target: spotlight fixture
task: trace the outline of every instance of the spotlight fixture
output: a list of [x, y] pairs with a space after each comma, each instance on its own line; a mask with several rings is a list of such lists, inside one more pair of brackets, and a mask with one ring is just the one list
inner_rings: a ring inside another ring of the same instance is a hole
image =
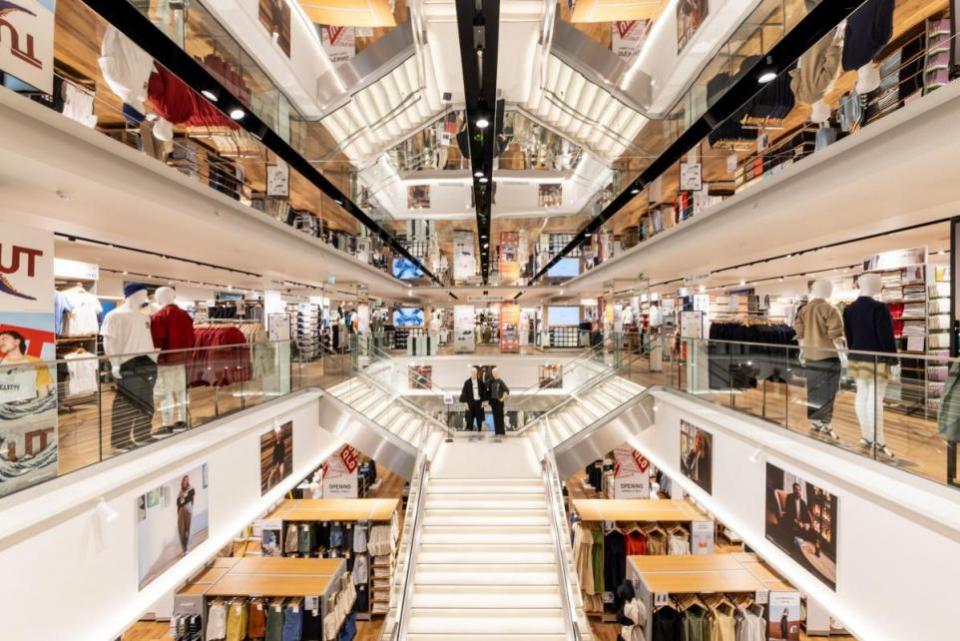
[[212, 102], [217, 102], [218, 98], [216, 94], [212, 91], [204, 89], [199, 93]]
[[485, 176], [481, 176], [478, 180], [479, 183], [483, 184], [487, 184], [489, 181], [489, 179]]
[[772, 64], [772, 58], [768, 56], [766, 59], [764, 67], [760, 71], [760, 73], [757, 78], [758, 83], [763, 84], [769, 83], [777, 78], [777, 73]]
[[484, 171], [480, 169], [478, 169], [478, 170], [474, 172], [474, 176], [478, 178], [480, 178], [484, 176]]
[[635, 195], [640, 193], [640, 189], [635, 187], [630, 190], [630, 194]]
[[242, 120], [245, 116], [245, 111], [242, 109], [237, 108], [230, 110], [229, 117], [236, 121]]
[[482, 116], [478, 116], [475, 122], [476, 127], [480, 129], [485, 129], [489, 127], [490, 123], [489, 119], [484, 115], [480, 115]]
[[117, 519], [118, 515], [117, 511], [107, 504], [104, 498], [101, 496], [95, 508], [96, 513], [104, 522], [109, 523], [114, 521]]

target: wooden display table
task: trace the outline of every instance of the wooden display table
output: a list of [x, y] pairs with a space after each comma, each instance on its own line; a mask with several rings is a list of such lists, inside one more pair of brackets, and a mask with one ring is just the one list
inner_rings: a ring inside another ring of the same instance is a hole
[[580, 517], [582, 521], [650, 522], [654, 521], [669, 522], [698, 521], [709, 520], [707, 515], [687, 501], [679, 500], [632, 499], [573, 499], [573, 509]]

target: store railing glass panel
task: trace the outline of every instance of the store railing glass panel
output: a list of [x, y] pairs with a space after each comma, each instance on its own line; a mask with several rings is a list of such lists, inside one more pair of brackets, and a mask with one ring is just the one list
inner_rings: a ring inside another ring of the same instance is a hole
[[163, 440], [300, 389], [303, 378], [299, 373], [316, 365], [293, 362], [289, 341], [257, 342], [149, 353], [96, 356], [79, 349], [58, 360], [44, 361], [29, 353], [26, 342], [14, 332], [0, 332], [0, 341], [8, 341], [0, 367], [0, 497]]
[[960, 436], [960, 360], [936, 353], [917, 351], [872, 352], [820, 346], [803, 348], [790, 339], [786, 343], [680, 338], [671, 366], [672, 373], [662, 384], [767, 421], [773, 425], [942, 483], [956, 484], [956, 441]]

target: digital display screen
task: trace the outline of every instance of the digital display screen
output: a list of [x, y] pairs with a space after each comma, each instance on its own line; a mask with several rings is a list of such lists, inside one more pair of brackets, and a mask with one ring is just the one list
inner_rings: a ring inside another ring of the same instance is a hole
[[576, 306], [550, 306], [548, 309], [548, 324], [551, 326], [578, 326], [580, 323], [580, 308]]
[[397, 278], [408, 280], [413, 280], [423, 277], [423, 272], [417, 264], [405, 258], [395, 258], [393, 262], [393, 275]]
[[571, 278], [580, 274], [580, 262], [579, 258], [566, 257], [561, 259], [554, 265], [548, 269], [547, 276], [553, 278]]
[[424, 324], [424, 312], [423, 308], [411, 308], [399, 308], [394, 310], [393, 315], [393, 323], [395, 327], [403, 328], [410, 327], [422, 327]]

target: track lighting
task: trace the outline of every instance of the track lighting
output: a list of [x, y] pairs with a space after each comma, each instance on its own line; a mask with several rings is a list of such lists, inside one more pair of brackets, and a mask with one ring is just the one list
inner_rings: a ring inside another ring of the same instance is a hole
[[483, 184], [487, 184], [489, 181], [489, 179], [485, 176], [481, 176], [478, 180], [479, 183]]
[[478, 170], [474, 172], [474, 177], [479, 178], [483, 177], [485, 175], [483, 170], [479, 169]]
[[242, 109], [237, 108], [230, 110], [229, 117], [236, 121], [242, 120], [245, 116], [245, 111]]
[[488, 118], [485, 116], [478, 116], [475, 122], [476, 127], [480, 129], [484, 129], [488, 128], [490, 123]]
[[210, 101], [214, 103], [218, 101], [218, 97], [214, 92], [210, 90], [205, 89], [200, 92], [202, 96], [206, 98]]
[[777, 73], [772, 64], [772, 58], [768, 56], [765, 62], [765, 66], [761, 69], [757, 79], [759, 84], [765, 84], [777, 79]]
[[635, 187], [630, 190], [630, 194], [635, 195], [640, 193], [640, 189]]

